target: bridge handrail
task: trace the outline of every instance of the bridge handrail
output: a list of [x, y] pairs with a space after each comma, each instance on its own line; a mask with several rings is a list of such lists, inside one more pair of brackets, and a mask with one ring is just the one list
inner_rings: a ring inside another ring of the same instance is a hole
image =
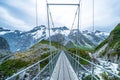
[[118, 78], [120, 78], [120, 76], [111, 72], [106, 69], [102, 68], [102, 67], [95, 64], [96, 63], [90, 62], [90, 61], [79, 56], [68, 51], [66, 51], [72, 54], [85, 61], [101, 69], [113, 75]]
[[[43, 72], [52, 61], [51, 59], [48, 64], [35, 76], [32, 80], [34, 80]], [[58, 55], [59, 57], [59, 53], [57, 53], [53, 59], [54, 60]]]
[[69, 54], [68, 54], [71, 58], [75, 60], [81, 67], [89, 73], [97, 80], [99, 80], [97, 77], [88, 70], [81, 64], [74, 58]]
[[20, 74], [29, 69], [33, 67], [46, 60], [51, 56], [54, 54], [52, 54], [43, 59], [37, 62], [32, 65], [27, 67], [27, 68], [24, 69], [19, 72], [18, 72], [10, 77], [9, 77], [5, 80], [9, 80]]

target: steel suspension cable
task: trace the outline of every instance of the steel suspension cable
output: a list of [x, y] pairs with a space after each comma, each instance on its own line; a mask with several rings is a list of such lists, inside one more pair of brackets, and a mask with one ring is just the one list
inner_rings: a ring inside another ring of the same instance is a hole
[[94, 20], [94, 0], [93, 1], [93, 33], [95, 31]]
[[[93, 7], [92, 5], [93, 9], [93, 34], [95, 32], [94, 27], [94, 0], [93, 1]], [[91, 64], [91, 69], [93, 75], [94, 73], [94, 65]], [[93, 80], [93, 77], [91, 77], [91, 80]], [[93, 58], [92, 61], [93, 63]]]
[[38, 1], [36, 0], [36, 28], [38, 25]]
[[86, 68], [78, 61], [73, 57], [69, 54], [67, 53], [65, 54], [68, 54], [76, 63], [77, 61], [78, 65], [80, 65], [83, 69], [89, 73], [97, 80], [100, 80]]
[[120, 76], [104, 68], [99, 65], [97, 65], [94, 63], [80, 56], [76, 55], [75, 54], [70, 52], [66, 50], [67, 52], [78, 57], [83, 60], [95, 66], [108, 73], [113, 75], [114, 76], [118, 78], [120, 78]]
[[[52, 14], [49, 7], [48, 6], [49, 10], [50, 17], [52, 24], [53, 28], [55, 28], [54, 22], [53, 19]], [[58, 40], [56, 34], [55, 32], [55, 36], [56, 40]], [[51, 29], [52, 29], [52, 28], [51, 27]], [[59, 47], [59, 44], [58, 45]]]
[[48, 6], [49, 10], [50, 17], [52, 24], [52, 26], [55, 27], [54, 24], [53, 18], [49, 7]]
[[77, 16], [78, 11], [78, 7], [75, 13], [75, 15], [73, 21], [71, 28], [71, 31], [73, 27]]

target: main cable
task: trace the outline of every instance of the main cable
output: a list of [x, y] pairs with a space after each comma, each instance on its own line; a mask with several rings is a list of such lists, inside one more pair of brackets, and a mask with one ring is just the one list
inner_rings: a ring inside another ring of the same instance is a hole
[[94, 0], [93, 1], [93, 33], [95, 31], [94, 20]]

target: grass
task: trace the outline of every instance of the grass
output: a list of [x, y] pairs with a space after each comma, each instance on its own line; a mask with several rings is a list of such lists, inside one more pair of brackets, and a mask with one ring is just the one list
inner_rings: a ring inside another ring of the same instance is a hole
[[95, 48], [95, 51], [99, 50], [99, 49], [105, 45], [108, 41], [107, 39], [103, 41], [103, 43], [102, 41], [100, 45]]
[[[88, 60], [91, 60], [90, 55], [89, 57], [88, 51], [78, 49], [78, 55]], [[81, 59], [80, 58], [79, 62], [84, 65], [88, 65], [89, 63]], [[74, 48], [72, 48], [67, 51], [70, 51], [72, 53], [76, 53], [76, 49]]]
[[105, 80], [120, 80], [120, 79], [113, 76], [108, 76], [108, 74], [104, 72], [102, 74], [101, 72], [102, 79]]
[[[96, 47], [95, 51], [99, 50], [103, 46], [107, 43], [108, 43], [108, 45], [103, 53], [102, 52], [100, 56], [103, 56], [108, 53], [107, 52], [110, 52], [110, 50], [115, 50], [111, 52], [112, 56], [115, 56], [116, 55], [120, 56], [120, 23], [112, 30], [112, 32], [110, 33], [110, 36], [105, 40], [100, 45]], [[109, 51], [108, 51], [109, 50]]]
[[[41, 41], [30, 48], [31, 49], [33, 49], [41, 45], [42, 44], [48, 44], [49, 46], [49, 41], [47, 40], [43, 40]], [[64, 46], [56, 42], [52, 41], [51, 40], [51, 45], [56, 47], [57, 48], [61, 48], [58, 46], [62, 46], [62, 47]]]
[[18, 70], [25, 67], [29, 65], [29, 62], [24, 61], [20, 60], [17, 60], [12, 59], [8, 60], [4, 62], [0, 65], [0, 73], [3, 73], [1, 74], [0, 75], [0, 77], [5, 76], [9, 76], [16, 72], [18, 71], [16, 70]]
[[[29, 61], [25, 61], [22, 59], [10, 59], [4, 62], [0, 65], [0, 77], [3, 77], [1, 76], [7, 77], [13, 75], [13, 73], [15, 73], [20, 70], [20, 69], [25, 68], [30, 65], [31, 65], [36, 62], [43, 59], [51, 54], [47, 53], [45, 53], [41, 55], [36, 58], [34, 58]], [[48, 65], [49, 59], [49, 58], [44, 61], [40, 63], [42, 64], [40, 64], [41, 70], [47, 63]], [[52, 53], [55, 54], [55, 51]]]
[[[118, 24], [110, 34], [109, 38], [110, 42], [108, 43], [111, 45], [108, 45], [112, 47], [116, 44], [114, 43], [120, 42], [120, 24]], [[111, 42], [112, 42], [112, 43], [111, 44]]]
[[78, 45], [73, 42], [70, 44], [71, 47], [67, 49], [76, 48], [77, 46], [78, 49], [87, 51], [91, 52], [94, 51], [94, 48], [86, 47]]
[[[82, 80], [96, 80], [93, 76], [93, 79], [92, 79], [92, 75], [89, 75], [82, 79]], [[101, 79], [96, 75], [95, 75], [98, 79], [99, 80]]]

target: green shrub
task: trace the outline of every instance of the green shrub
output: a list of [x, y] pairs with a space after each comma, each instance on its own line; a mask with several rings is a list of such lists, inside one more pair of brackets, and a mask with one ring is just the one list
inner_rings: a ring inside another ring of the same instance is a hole
[[[83, 80], [91, 80], [93, 78], [93, 80], [97, 80], [93, 77], [92, 76], [93, 75], [89, 75], [82, 79]], [[99, 80], [101, 79], [96, 75], [96, 78]]]
[[10, 59], [4, 62], [0, 65], [0, 73], [1, 73], [3, 74], [0, 74], [0, 78], [2, 76], [8, 76], [13, 75], [11, 74], [18, 72], [16, 71], [24, 67], [26, 67], [29, 63], [30, 62], [26, 62], [21, 60], [14, 60]]
[[120, 79], [113, 76], [108, 76], [108, 74], [104, 72], [101, 74], [103, 80], [120, 80]]
[[[87, 51], [81, 50], [77, 50], [77, 55], [79, 55], [79, 56], [84, 58], [88, 60], [92, 60], [91, 59]], [[81, 59], [80, 58], [79, 62], [84, 65], [88, 65], [89, 63]], [[67, 51], [70, 51], [72, 53], [76, 54], [76, 49], [74, 48], [72, 48]]]

